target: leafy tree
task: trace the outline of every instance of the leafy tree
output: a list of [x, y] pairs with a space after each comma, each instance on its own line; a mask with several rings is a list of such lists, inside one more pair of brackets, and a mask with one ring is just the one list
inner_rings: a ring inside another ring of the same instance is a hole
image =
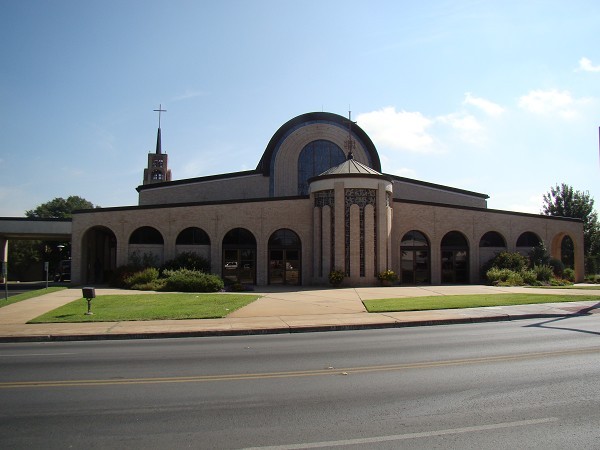
[[546, 215], [578, 218], [583, 221], [584, 235], [584, 249], [586, 272], [591, 273], [597, 272], [600, 268], [600, 225], [598, 221], [598, 214], [594, 209], [594, 199], [590, 196], [588, 192], [577, 191], [567, 184], [562, 183], [551, 188], [549, 192], [543, 196], [544, 203], [542, 213]]
[[93, 209], [94, 205], [90, 202], [78, 196], [70, 196], [66, 199], [58, 197], [50, 201], [37, 206], [35, 209], [26, 211], [25, 216], [29, 218], [68, 218], [72, 217], [72, 212], [81, 209]]

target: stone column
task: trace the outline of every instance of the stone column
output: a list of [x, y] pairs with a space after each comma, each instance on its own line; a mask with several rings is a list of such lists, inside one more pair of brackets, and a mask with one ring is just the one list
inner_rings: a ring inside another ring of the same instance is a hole
[[335, 238], [335, 259], [334, 263], [335, 267], [330, 268], [333, 270], [335, 269], [345, 271], [345, 191], [343, 182], [335, 182], [334, 186], [335, 208], [334, 206]]
[[332, 235], [331, 220], [332, 208], [328, 206], [324, 206], [322, 210], [322, 224], [321, 228], [322, 234], [321, 233], [322, 247], [322, 258], [323, 276], [326, 281], [330, 272], [333, 268], [331, 266], [331, 247]]
[[385, 183], [379, 183], [377, 194], [377, 215], [376, 219], [377, 239], [377, 265], [376, 272], [379, 273], [389, 268], [390, 261], [388, 261], [388, 249], [390, 237], [389, 231], [388, 218], [389, 215], [386, 204], [386, 194]]
[[350, 208], [350, 247], [349, 251], [350, 259], [350, 279], [353, 284], [359, 283], [361, 281], [360, 276], [360, 232], [360, 207], [354, 203]]
[[[313, 282], [319, 280], [323, 277], [323, 273], [321, 272], [323, 261], [323, 256], [321, 252], [322, 246], [322, 212], [320, 207], [313, 207], [313, 253], [312, 264]], [[314, 205], [314, 200], [311, 196], [311, 199]]]
[[[6, 265], [7, 268], [8, 260], [8, 239], [2, 238], [0, 238], [0, 250], [2, 258], [2, 265]], [[4, 271], [0, 272], [0, 281], [5, 284], [7, 280], [4, 277]]]

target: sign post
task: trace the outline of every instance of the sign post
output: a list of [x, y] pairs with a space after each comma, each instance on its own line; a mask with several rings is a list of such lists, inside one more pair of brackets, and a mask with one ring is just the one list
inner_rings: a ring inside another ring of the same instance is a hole
[[8, 300], [8, 287], [7, 268], [7, 263], [8, 262], [4, 261], [2, 263], [2, 276], [4, 281], [5, 289], [5, 300]]
[[46, 289], [48, 289], [49, 270], [49, 262], [45, 261], [47, 262], [44, 262], [44, 269], [46, 276]]
[[84, 315], [93, 315], [93, 313], [91, 310], [91, 302], [96, 296], [95, 292], [95, 288], [91, 287], [83, 287], [82, 290], [83, 297], [87, 300], [87, 311]]

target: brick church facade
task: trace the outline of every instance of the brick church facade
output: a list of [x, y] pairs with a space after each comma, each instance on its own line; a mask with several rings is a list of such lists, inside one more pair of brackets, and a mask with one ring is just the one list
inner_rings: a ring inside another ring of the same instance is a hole
[[481, 267], [502, 249], [526, 254], [537, 244], [543, 243], [553, 257], [560, 258], [562, 240], [568, 236], [573, 240], [576, 280], [583, 281], [583, 226], [580, 220], [487, 209], [487, 195], [421, 181], [385, 174], [374, 144], [361, 128], [344, 117], [330, 113], [307, 113], [292, 119], [280, 127], [267, 145], [255, 170], [172, 181], [167, 156], [162, 150], [159, 126], [156, 152], [149, 154], [143, 184], [138, 187], [139, 205], [79, 211], [72, 218], [72, 278], [75, 283], [104, 283], [116, 267], [127, 264], [133, 254], [150, 256], [160, 264], [184, 252], [195, 252], [210, 261], [212, 272], [232, 281], [254, 284], [326, 285], [330, 271], [338, 270], [346, 273], [345, 286], [375, 285], [378, 272], [390, 269], [400, 275], [399, 284], [473, 284], [481, 282]]

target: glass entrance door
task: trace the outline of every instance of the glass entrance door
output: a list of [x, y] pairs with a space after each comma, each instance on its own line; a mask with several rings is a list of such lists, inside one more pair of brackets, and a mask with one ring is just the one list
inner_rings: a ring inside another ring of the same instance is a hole
[[269, 265], [270, 269], [269, 274], [269, 284], [281, 284], [298, 285], [300, 281], [300, 265], [299, 250], [270, 250]]
[[223, 278], [233, 283], [251, 284], [255, 284], [255, 249], [228, 249], [224, 251]]

